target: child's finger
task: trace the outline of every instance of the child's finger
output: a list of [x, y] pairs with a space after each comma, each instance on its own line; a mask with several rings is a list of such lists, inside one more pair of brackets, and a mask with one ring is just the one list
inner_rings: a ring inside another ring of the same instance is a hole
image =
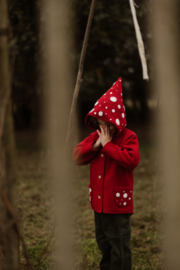
[[107, 125], [105, 125], [104, 131], [106, 132], [104, 132], [106, 136], [107, 134]]
[[101, 133], [102, 134], [104, 135], [104, 130], [102, 126], [103, 125], [100, 125]]
[[98, 135], [100, 136], [100, 134], [101, 134], [99, 130], [97, 130]]
[[108, 125], [107, 128], [107, 134], [110, 138], [110, 130]]

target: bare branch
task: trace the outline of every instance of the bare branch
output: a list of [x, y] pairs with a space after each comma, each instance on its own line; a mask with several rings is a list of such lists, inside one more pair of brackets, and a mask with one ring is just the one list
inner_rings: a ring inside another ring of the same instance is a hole
[[140, 30], [137, 19], [136, 15], [136, 11], [135, 9], [133, 0], [129, 0], [132, 14], [134, 24], [136, 35], [138, 46], [138, 48], [140, 56], [142, 66], [143, 74], [143, 79], [148, 80], [149, 80], [148, 72], [147, 68], [147, 64], [145, 54], [144, 44], [142, 38]]
[[84, 63], [87, 46], [89, 37], [90, 30], [94, 12], [96, 0], [92, 0], [89, 16], [86, 29], [83, 45], [82, 49], [81, 54], [80, 60], [78, 73], [75, 87], [72, 104], [71, 107], [69, 121], [67, 134], [66, 138], [65, 147], [66, 148], [70, 138], [74, 114], [75, 114], [75, 110], [79, 93], [80, 86], [82, 81], [82, 76]]
[[7, 105], [10, 97], [12, 85], [14, 73], [15, 61], [15, 57], [14, 55], [11, 61], [11, 74], [9, 76], [10, 83], [10, 87], [8, 89], [5, 94], [5, 96], [3, 100], [1, 109], [0, 114], [0, 140], [2, 137], [4, 124], [6, 111]]
[[41, 260], [44, 255], [45, 254], [46, 254], [48, 247], [51, 241], [54, 234], [55, 226], [55, 224], [51, 235], [50, 238], [45, 247], [42, 251], [38, 259], [38, 263], [37, 270], [39, 270], [41, 265]]
[[[21, 241], [24, 252], [25, 257], [27, 261], [27, 264], [28, 270], [31, 270], [31, 264], [29, 254], [27, 249], [26, 244], [23, 237], [21, 233], [18, 225], [16, 221], [14, 224], [14, 227], [18, 236], [18, 237], [20, 240]], [[2, 188], [0, 188], [0, 195], [10, 215], [13, 219], [14, 221], [16, 220], [15, 215], [13, 211], [12, 207], [9, 201]]]

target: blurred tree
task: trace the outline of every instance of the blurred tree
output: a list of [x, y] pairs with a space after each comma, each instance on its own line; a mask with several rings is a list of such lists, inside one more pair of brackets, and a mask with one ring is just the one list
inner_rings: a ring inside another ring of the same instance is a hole
[[37, 5], [38, 1], [31, 1], [25, 0], [21, 1], [15, 0], [8, 0], [8, 5], [11, 23], [13, 28], [14, 38], [15, 39], [11, 41], [11, 45], [14, 46], [14, 52], [16, 55], [16, 62], [14, 78], [13, 85], [13, 111], [16, 128], [27, 128], [31, 127], [34, 128], [39, 126], [40, 122], [40, 103], [41, 89], [38, 84], [39, 70], [39, 57], [40, 55], [38, 49], [38, 24]]
[[[13, 128], [12, 109], [11, 99], [9, 99], [9, 95], [11, 86], [10, 73], [9, 61], [8, 38], [9, 23], [7, 5], [6, 0], [0, 0], [0, 156], [0, 181], [1, 197], [2, 195], [2, 189], [14, 209], [15, 186], [16, 179], [15, 172], [15, 144]], [[10, 269], [15, 270], [19, 270], [18, 241], [17, 236], [14, 227], [15, 220], [10, 220], [9, 213], [8, 213], [2, 197], [0, 199], [0, 240], [1, 268], [3, 270], [8, 270]]]

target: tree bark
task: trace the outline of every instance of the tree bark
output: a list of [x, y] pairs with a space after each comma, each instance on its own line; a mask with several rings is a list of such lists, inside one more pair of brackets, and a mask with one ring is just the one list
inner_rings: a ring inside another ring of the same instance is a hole
[[45, 123], [48, 148], [49, 150], [48, 161], [53, 189], [53, 194], [54, 204], [56, 207], [56, 226], [55, 231], [56, 247], [55, 256], [53, 256], [56, 262], [56, 269], [70, 270], [74, 268], [74, 265], [72, 251], [73, 242], [72, 235], [72, 223], [71, 200], [72, 172], [71, 157], [68, 156], [68, 151], [63, 151], [66, 136], [70, 106], [70, 98], [68, 89], [71, 78], [71, 68], [68, 64], [67, 57], [69, 54], [70, 38], [72, 34], [68, 29], [66, 23], [69, 16], [67, 1], [61, 0], [43, 0], [43, 15], [47, 18], [43, 27], [44, 36], [43, 45], [46, 51], [45, 68], [44, 80], [45, 79], [46, 106], [44, 110], [45, 116]]
[[[11, 99], [6, 104], [5, 109], [6, 110], [2, 109], [4, 101], [9, 93], [11, 87], [10, 72], [9, 60], [8, 41], [8, 27], [9, 23], [8, 16], [7, 4], [6, 0], [0, 0], [0, 128], [1, 132], [0, 141], [0, 186], [3, 190], [11, 204], [14, 206], [15, 182], [16, 178], [15, 173], [15, 144], [13, 126], [13, 122], [11, 104]], [[18, 242], [17, 235], [15, 231], [13, 226], [8, 226], [11, 222], [9, 215], [6, 210], [5, 206], [1, 198], [0, 201], [0, 253], [2, 254], [1, 259], [1, 266], [2, 270], [15, 270], [19, 269], [19, 261]]]
[[158, 124], [159, 136], [158, 142], [160, 157], [160, 168], [163, 173], [162, 178], [163, 195], [165, 210], [163, 221], [164, 242], [164, 251], [165, 256], [164, 270], [180, 270], [180, 258], [179, 254], [180, 248], [180, 216], [179, 212], [180, 206], [180, 145], [179, 141], [180, 137], [180, 123], [179, 119], [180, 113], [180, 108], [179, 104], [180, 96], [180, 78], [179, 74], [180, 66], [179, 39], [178, 19], [179, 17], [179, 5], [178, 1], [166, 0], [156, 0], [154, 2], [151, 22], [153, 26], [153, 51], [155, 83], [154, 84], [155, 91], [159, 93], [161, 103], [159, 115], [157, 115], [159, 120]]

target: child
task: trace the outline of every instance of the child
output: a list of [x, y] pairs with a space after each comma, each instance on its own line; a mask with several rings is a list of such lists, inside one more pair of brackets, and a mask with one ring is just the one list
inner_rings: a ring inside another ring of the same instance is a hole
[[90, 163], [90, 171], [89, 200], [94, 211], [95, 221], [95, 228], [97, 244], [102, 253], [102, 258], [100, 264], [100, 270], [131, 270], [131, 250], [130, 239], [131, 235], [130, 218], [133, 211], [133, 170], [138, 164], [140, 159], [139, 150], [139, 145], [137, 137], [135, 133], [125, 128], [126, 122], [125, 108], [123, 103], [122, 94], [122, 82], [120, 77], [115, 84], [96, 102], [93, 109], [86, 115], [85, 123], [88, 127], [96, 130], [74, 148], [73, 154], [74, 160], [77, 165], [85, 165]]

